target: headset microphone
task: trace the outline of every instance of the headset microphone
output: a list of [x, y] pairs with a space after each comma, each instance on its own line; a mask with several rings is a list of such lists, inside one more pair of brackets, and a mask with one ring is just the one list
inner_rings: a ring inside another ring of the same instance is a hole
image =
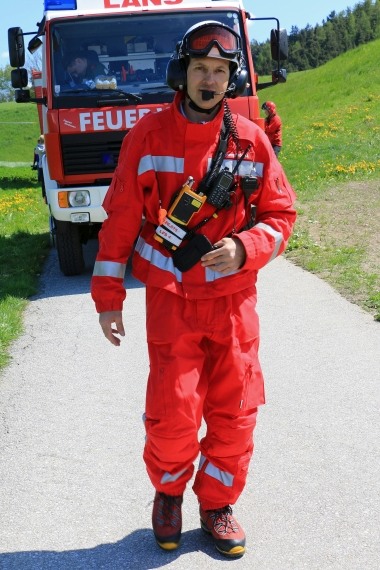
[[204, 101], [208, 101], [214, 98], [215, 95], [219, 95], [227, 93], [231, 90], [230, 89], [226, 89], [228, 90], [222, 92], [218, 92], [207, 90], [202, 90], [202, 100]]

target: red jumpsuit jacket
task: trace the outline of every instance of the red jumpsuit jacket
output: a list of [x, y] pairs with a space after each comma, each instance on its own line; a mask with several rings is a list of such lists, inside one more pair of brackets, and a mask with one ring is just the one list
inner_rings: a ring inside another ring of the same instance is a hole
[[[250, 149], [239, 167], [236, 177], [237, 186], [232, 198], [232, 207], [221, 210], [199, 230], [213, 243], [226, 236], [234, 235], [242, 241], [246, 251], [246, 261], [239, 270], [226, 275], [202, 267], [199, 261], [190, 271], [182, 272], [175, 268], [171, 254], [153, 236], [159, 221], [160, 208], [168, 209], [174, 195], [191, 175], [194, 179], [194, 191], [207, 171], [218, 143], [223, 116], [223, 107], [212, 121], [202, 124], [191, 123], [181, 112], [182, 93], [177, 93], [173, 104], [161, 112], [145, 115], [125, 137], [120, 154], [119, 162], [103, 204], [108, 215], [99, 234], [99, 252], [96, 259], [91, 285], [91, 291], [98, 312], [121, 310], [126, 295], [123, 280], [127, 260], [133, 250], [133, 275], [145, 284], [165, 289], [190, 299], [205, 299], [234, 293], [255, 285], [258, 270], [283, 252], [295, 222], [296, 214], [293, 204], [295, 196], [265, 134], [259, 127], [240, 115], [233, 115], [240, 141], [240, 149], [236, 151], [235, 145], [230, 142], [223, 165], [232, 171], [238, 159], [250, 144]], [[243, 176], [257, 176], [258, 186], [247, 202], [240, 187]], [[189, 229], [214, 213], [215, 209], [206, 203], [191, 220]], [[255, 225], [250, 229], [243, 229], [247, 225], [251, 204], [256, 208]], [[141, 230], [141, 219], [145, 220]]]
[[282, 121], [278, 114], [273, 114], [265, 119], [265, 132], [268, 137], [270, 142], [272, 146], [277, 146], [282, 147]]

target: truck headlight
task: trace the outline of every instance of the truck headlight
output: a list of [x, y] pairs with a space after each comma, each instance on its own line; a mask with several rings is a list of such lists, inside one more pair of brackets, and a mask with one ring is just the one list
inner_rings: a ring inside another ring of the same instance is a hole
[[70, 191], [68, 194], [68, 200], [71, 207], [80, 207], [82, 208], [90, 205], [91, 203], [90, 195], [89, 191], [84, 190], [81, 190], [77, 191]]

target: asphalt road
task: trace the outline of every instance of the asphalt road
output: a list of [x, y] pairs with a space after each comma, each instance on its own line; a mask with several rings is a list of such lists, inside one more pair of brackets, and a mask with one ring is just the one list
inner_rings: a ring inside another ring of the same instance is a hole
[[31, 302], [25, 315], [25, 333], [13, 346], [11, 364], [0, 377], [0, 570], [177, 569], [209, 569], [227, 568], [265, 570], [377, 570], [380, 566], [380, 474], [379, 447], [380, 323], [336, 294], [327, 284], [280, 258], [261, 272], [259, 282], [259, 308], [262, 330], [261, 359], [266, 379], [267, 404], [261, 409], [256, 434], [256, 449], [247, 486], [234, 510], [247, 533], [247, 553], [243, 558], [230, 562], [218, 554], [199, 526], [196, 500], [189, 485], [183, 506], [184, 530], [181, 548], [171, 554], [160, 551], [153, 540], [150, 523], [153, 492], [142, 462], [144, 393], [148, 369], [144, 329], [144, 289], [139, 283], [128, 277], [129, 294], [125, 309], [126, 336], [120, 348], [113, 347], [103, 338], [89, 293], [94, 244], [89, 244], [86, 274], [76, 278], [65, 278], [59, 273], [55, 251], [49, 257], [41, 282], [40, 293]]

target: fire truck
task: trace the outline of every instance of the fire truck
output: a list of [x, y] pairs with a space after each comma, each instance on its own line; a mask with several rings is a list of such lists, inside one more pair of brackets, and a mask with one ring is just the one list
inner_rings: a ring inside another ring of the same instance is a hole
[[[192, 25], [204, 20], [217, 20], [236, 30], [242, 38], [244, 60], [248, 75], [248, 85], [243, 95], [230, 101], [231, 108], [263, 127], [257, 92], [262, 88], [286, 81], [286, 72], [280, 65], [287, 56], [287, 36], [276, 18], [254, 18], [244, 9], [241, 0], [44, 0], [44, 12], [36, 32], [25, 32], [19, 27], [9, 28], [8, 35], [12, 85], [15, 89], [15, 100], [19, 103], [33, 102], [37, 104], [41, 132], [44, 136], [46, 150], [42, 163], [43, 170], [42, 193], [49, 210], [50, 229], [58, 254], [60, 269], [65, 276], [80, 274], [84, 268], [83, 244], [96, 236], [106, 216], [102, 203], [116, 166], [123, 137], [144, 114], [151, 112], [159, 112], [173, 100], [174, 93], [166, 83], [166, 69], [178, 42]], [[270, 82], [260, 83], [252, 59], [248, 30], [252, 20], [274, 20], [274, 26], [270, 33], [270, 41], [273, 70]], [[32, 72], [33, 92], [29, 89], [29, 77], [25, 65], [25, 38], [32, 36], [26, 47], [32, 55], [37, 49], [42, 49], [41, 70]], [[91, 72], [86, 78], [74, 73], [75, 59], [82, 56]]]

